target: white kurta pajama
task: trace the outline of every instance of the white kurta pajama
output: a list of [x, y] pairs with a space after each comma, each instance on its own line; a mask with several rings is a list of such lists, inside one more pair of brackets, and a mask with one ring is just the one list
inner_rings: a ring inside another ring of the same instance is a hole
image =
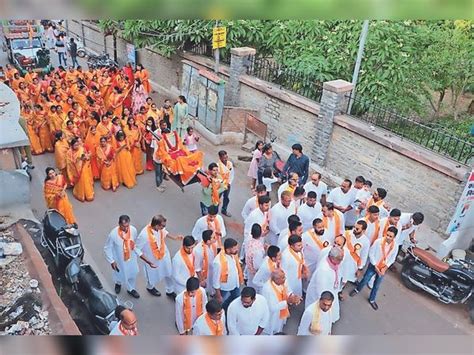
[[304, 204], [298, 208], [298, 215], [300, 218], [301, 222], [303, 225], [303, 230], [306, 231], [312, 228], [313, 226], [312, 224], [314, 219], [318, 218], [322, 218], [322, 208], [321, 204], [318, 202], [314, 205], [316, 206], [311, 207], [306, 204]]
[[[162, 259], [157, 259], [153, 253], [148, 238], [147, 227], [142, 229], [139, 235], [137, 243], [147, 259], [157, 266], [156, 268], [152, 268], [147, 264], [143, 262], [144, 270], [147, 281], [147, 288], [153, 288], [164, 279], [166, 286], [166, 293], [172, 293], [174, 290], [172, 275], [172, 267], [170, 253], [165, 242], [166, 238], [169, 233], [165, 228], [162, 230], [164, 234], [164, 241], [165, 253]], [[162, 247], [161, 242], [160, 232], [153, 230], [154, 239], [159, 250]]]
[[[198, 317], [193, 326], [193, 335], [198, 335], [209, 336], [214, 335], [208, 325], [205, 318], [206, 312], [205, 312], [199, 317]], [[222, 312], [221, 319], [222, 324], [223, 328], [223, 335], [227, 335], [226, 324], [225, 326], [226, 322], [225, 312]]]
[[214, 292], [212, 285], [212, 266], [215, 255], [211, 247], [203, 244], [203, 242], [199, 242], [193, 249], [195, 257], [195, 272], [202, 272], [204, 263], [204, 248], [206, 248], [208, 257], [207, 273], [206, 284], [206, 290], [213, 296]]
[[266, 299], [261, 295], [257, 294], [254, 302], [251, 307], [245, 308], [243, 305], [240, 297], [231, 302], [228, 308], [227, 315], [227, 324], [229, 332], [229, 335], [255, 335], [259, 327], [263, 329], [267, 329], [270, 315], [268, 305]]
[[244, 222], [253, 210], [257, 209], [259, 207], [258, 203], [258, 199], [257, 196], [253, 196], [247, 200], [242, 210], [241, 215]]
[[269, 227], [271, 216], [270, 212], [262, 212], [260, 208], [257, 208], [251, 212], [245, 221], [244, 226], [244, 237], [240, 253], [240, 258], [243, 259], [245, 254], [245, 243], [252, 238], [251, 235], [251, 229], [254, 224], [259, 224], [262, 228], [262, 234], [264, 233], [264, 229], [266, 223]]
[[[282, 254], [281, 267], [285, 272], [286, 277], [288, 283], [294, 294], [301, 296], [303, 295], [303, 291], [302, 287], [303, 279], [298, 277], [299, 272], [301, 265], [293, 255], [290, 250], [291, 248], [289, 247], [284, 250]], [[299, 258], [304, 258], [302, 253], [298, 252], [297, 254]]]
[[334, 214], [338, 215], [340, 219], [340, 223], [339, 228], [340, 229], [336, 230], [336, 220], [335, 222], [336, 217], [334, 216], [331, 218], [327, 218], [327, 224], [326, 229], [328, 234], [328, 238], [331, 245], [336, 236], [344, 233], [344, 224], [345, 226], [344, 216], [341, 212], [335, 209], [334, 210]]
[[270, 213], [271, 218], [270, 219], [270, 233], [268, 241], [272, 245], [277, 245], [278, 237], [282, 230], [288, 227], [288, 217], [291, 215], [296, 214], [296, 208], [293, 200], [287, 208], [283, 206], [280, 202], [271, 208]]
[[113, 270], [113, 277], [114, 283], [125, 286], [128, 292], [136, 289], [136, 279], [139, 272], [138, 259], [142, 254], [142, 251], [137, 242], [137, 232], [136, 228], [130, 225], [130, 237], [135, 243], [135, 248], [130, 251], [130, 257], [126, 262], [124, 259], [124, 240], [118, 235], [119, 226], [115, 227], [109, 234], [104, 248], [104, 252], [106, 259], [109, 264], [116, 262], [119, 271]]
[[[202, 216], [204, 217], [201, 217], [196, 221], [191, 234], [197, 242], [203, 241], [202, 240], [202, 232], [203, 232], [210, 229], [215, 231], [215, 222], [211, 222], [211, 228], [209, 228], [207, 221], [207, 216]], [[222, 240], [226, 235], [226, 230], [223, 218], [219, 215], [216, 215], [216, 219], [218, 220], [220, 228], [220, 231], [222, 235]]]
[[[309, 270], [309, 276], [310, 278], [315, 271], [319, 260], [319, 258], [321, 251], [324, 247], [324, 243], [329, 243], [328, 233], [325, 232], [322, 236], [317, 235], [314, 231], [314, 229], [311, 229], [303, 234], [302, 238], [303, 244], [303, 253], [305, 260], [305, 262]], [[321, 248], [317, 242], [318, 240], [322, 243]]]
[[317, 195], [318, 202], [319, 201], [320, 201], [323, 195], [326, 195], [327, 198], [327, 186], [325, 182], [319, 181], [318, 185], [316, 186], [311, 180], [304, 185], [305, 192], [307, 195], [310, 191], [314, 191]]
[[319, 309], [319, 321], [318, 326], [321, 332], [317, 335], [330, 335], [332, 326], [332, 308], [325, 312], [320, 309], [319, 300], [318, 300], [307, 307], [303, 314], [298, 329], [297, 335], [315, 335], [310, 331], [316, 311]]
[[272, 274], [271, 268], [276, 269], [276, 263], [271, 260], [267, 255], [263, 260], [254, 277], [252, 281], [257, 291], [257, 293], [261, 293], [263, 285], [271, 278], [271, 272]]
[[[186, 289], [186, 283], [189, 278], [197, 276], [195, 272], [191, 274], [183, 259], [183, 257], [181, 254], [181, 249], [179, 249], [174, 256], [172, 260], [172, 276], [174, 284], [174, 292], [178, 294]], [[190, 254], [185, 254], [185, 255], [194, 269], [195, 261], [194, 251]]]
[[[184, 324], [184, 295], [186, 291], [182, 291], [182, 292], [178, 294], [175, 300], [175, 309], [176, 323], [179, 333], [182, 334], [186, 331]], [[191, 301], [191, 319], [192, 317], [191, 325], [193, 325], [198, 317], [197, 316], [197, 295], [193, 296], [195, 297], [190, 297]], [[207, 298], [206, 291], [201, 286], [198, 291], [202, 293], [202, 299], [203, 315], [205, 312], [205, 306], [207, 303]]]
[[359, 256], [361, 261], [359, 266], [354, 258], [349, 251], [347, 241], [344, 248], [345, 252], [344, 261], [346, 258], [346, 249], [349, 254], [347, 257], [347, 262], [345, 262], [344, 273], [343, 278], [344, 282], [351, 281], [349, 282], [354, 282], [357, 280], [356, 273], [359, 270], [363, 270], [367, 262], [370, 246], [370, 242], [364, 233], [358, 238], [356, 238], [351, 231], [351, 236], [352, 246], [355, 247], [358, 243], [360, 246], [360, 248], [357, 252]]
[[337, 284], [336, 281], [336, 273], [328, 264], [328, 258], [321, 260], [314, 274], [313, 274], [307, 289], [305, 304], [305, 308], [311, 304], [319, 300], [323, 291], [330, 291], [334, 297], [332, 308], [332, 323], [338, 321], [340, 317], [338, 292], [339, 293], [342, 281], [343, 271], [340, 264], [338, 273], [337, 274]]
[[[286, 323], [288, 318], [282, 319], [280, 317], [280, 311], [288, 307], [287, 300], [279, 301], [277, 296], [272, 285], [272, 281], [268, 280], [264, 285], [262, 289], [262, 295], [267, 301], [268, 306], [270, 314], [269, 322], [268, 327], [264, 329], [264, 333], [267, 334], [272, 335], [276, 333], [281, 332], [283, 328]], [[285, 281], [284, 285], [287, 289], [287, 294], [288, 296], [293, 293], [287, 281]]]

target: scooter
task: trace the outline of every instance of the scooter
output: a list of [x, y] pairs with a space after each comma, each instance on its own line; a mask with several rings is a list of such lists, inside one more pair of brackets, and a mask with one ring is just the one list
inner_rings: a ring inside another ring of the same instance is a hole
[[115, 309], [119, 303], [116, 296], [106, 291], [100, 281], [96, 274], [90, 265], [83, 263], [84, 250], [78, 228], [76, 224], [68, 224], [62, 215], [56, 210], [51, 209], [46, 211], [43, 221], [43, 233], [41, 239], [42, 246], [47, 248], [53, 257], [54, 263], [60, 275], [64, 275], [65, 279], [71, 286], [74, 293], [86, 307], [92, 317], [97, 330], [102, 334], [109, 334], [113, 323], [116, 321], [115, 313]]
[[447, 304], [468, 303], [471, 321], [474, 324], [474, 298], [473, 294], [474, 282], [474, 263], [471, 261], [448, 259], [440, 260], [436, 256], [425, 250], [419, 248], [414, 244], [410, 244], [407, 249], [407, 253], [403, 263], [401, 274], [402, 283], [409, 289], [415, 291], [420, 289], [435, 297], [441, 302]]

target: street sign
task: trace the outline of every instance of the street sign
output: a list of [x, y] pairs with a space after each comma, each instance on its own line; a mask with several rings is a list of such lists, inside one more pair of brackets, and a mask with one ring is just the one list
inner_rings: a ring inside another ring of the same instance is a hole
[[215, 49], [222, 48], [226, 47], [226, 27], [214, 27], [213, 29], [212, 48]]

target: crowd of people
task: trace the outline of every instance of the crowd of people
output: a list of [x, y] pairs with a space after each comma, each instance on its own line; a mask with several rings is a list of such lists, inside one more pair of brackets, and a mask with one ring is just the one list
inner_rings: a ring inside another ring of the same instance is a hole
[[[119, 216], [118, 225], [109, 233], [104, 249], [106, 260], [110, 264], [117, 295], [124, 288], [134, 298], [140, 298], [136, 285], [139, 269], [143, 267], [148, 293], [157, 297], [162, 296], [157, 286], [164, 280], [166, 295], [175, 300], [176, 327], [181, 335], [240, 335], [281, 334], [295, 307], [302, 303], [305, 309], [298, 328], [299, 335], [331, 335], [332, 324], [340, 319], [340, 307], [347, 293], [354, 297], [367, 285], [372, 288], [368, 301], [373, 310], [378, 310], [376, 297], [384, 276], [395, 260], [400, 247], [407, 238], [413, 239], [424, 218], [422, 212], [404, 213], [386, 203], [387, 191], [382, 187], [373, 188], [372, 183], [362, 176], [343, 180], [340, 186], [329, 191], [320, 173], [309, 171], [309, 160], [300, 144], [295, 144], [285, 164], [269, 144], [259, 141], [256, 145], [248, 173], [254, 195], [248, 199], [242, 210], [243, 236], [241, 244], [227, 233], [224, 217], [232, 217], [228, 210], [235, 169], [225, 149], [218, 152], [216, 161], [207, 166], [200, 202], [201, 215], [188, 235], [171, 235], [166, 228], [167, 218], [160, 214], [154, 216], [139, 232], [126, 215]], [[47, 168], [44, 192], [47, 207], [57, 209], [69, 223], [77, 222], [65, 189], [72, 188], [73, 196], [81, 202], [94, 200], [94, 181], [99, 181], [102, 189], [116, 191], [121, 184], [131, 189], [136, 185], [136, 176], [154, 169], [157, 189], [164, 191], [162, 183], [181, 155], [194, 155], [202, 166], [202, 155], [197, 146], [199, 138], [189, 123], [186, 99], [181, 95], [174, 106], [167, 99], [160, 109], [150, 96], [149, 74], [143, 65], [84, 70], [79, 66], [59, 67], [41, 78], [30, 70], [24, 75], [8, 64], [5, 69], [5, 81], [16, 93], [21, 105], [21, 119], [30, 141], [32, 155], [54, 152], [56, 168]], [[111, 334], [137, 335], [137, 321], [132, 312], [122, 307], [116, 311], [120, 320]], [[167, 238], [181, 241], [182, 247], [172, 256], [166, 244]], [[176, 169], [187, 182], [191, 177], [181, 163]]]

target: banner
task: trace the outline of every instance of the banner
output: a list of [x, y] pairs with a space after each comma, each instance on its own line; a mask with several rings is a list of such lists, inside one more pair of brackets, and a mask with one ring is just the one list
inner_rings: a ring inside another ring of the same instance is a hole
[[469, 209], [474, 208], [474, 170], [472, 170], [468, 178], [466, 185], [458, 203], [456, 210], [447, 229], [447, 233], [449, 234], [457, 231], [463, 227], [463, 222], [466, 222], [465, 218], [468, 213]]

